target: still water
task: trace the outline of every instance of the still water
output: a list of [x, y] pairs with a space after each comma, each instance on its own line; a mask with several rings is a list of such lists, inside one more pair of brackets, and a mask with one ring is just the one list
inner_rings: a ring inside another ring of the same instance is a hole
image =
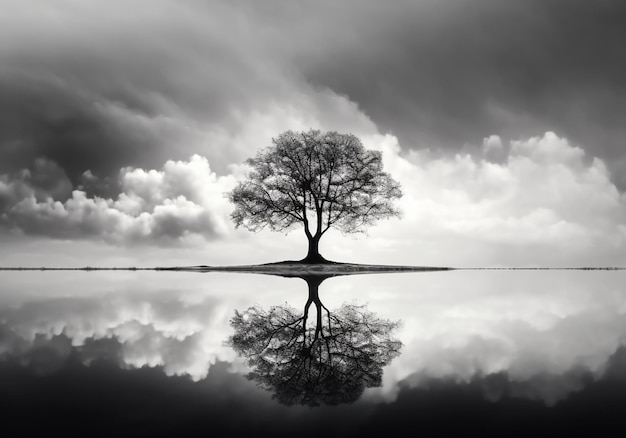
[[318, 280], [249, 274], [158, 272], [0, 272], [0, 418], [3, 430], [15, 434], [62, 431], [76, 436], [147, 435], [177, 435], [199, 430], [212, 435], [237, 434], [335, 436], [428, 435], [452, 432], [507, 435], [550, 430], [621, 435], [612, 420], [621, 419], [626, 391], [626, 273], [574, 271], [459, 271], [345, 276]]

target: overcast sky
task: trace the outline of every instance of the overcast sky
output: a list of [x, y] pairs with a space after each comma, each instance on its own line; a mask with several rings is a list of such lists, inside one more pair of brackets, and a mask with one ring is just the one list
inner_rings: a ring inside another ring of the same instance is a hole
[[153, 264], [223, 264], [257, 262], [305, 256], [305, 234], [236, 231], [228, 218], [232, 207], [223, 196], [242, 176], [241, 163], [283, 131], [317, 129], [355, 133], [367, 147], [383, 151], [386, 170], [401, 183], [405, 195], [400, 204], [405, 218], [382, 222], [359, 240], [332, 233], [320, 245], [325, 257], [337, 260], [442, 265], [626, 265], [626, 105], [626, 3], [620, 0], [536, 0], [396, 1], [391, 5], [375, 1], [205, 1], [129, 0], [122, 8], [107, 1], [57, 0], [36, 3], [13, 0], [0, 0], [0, 265]]

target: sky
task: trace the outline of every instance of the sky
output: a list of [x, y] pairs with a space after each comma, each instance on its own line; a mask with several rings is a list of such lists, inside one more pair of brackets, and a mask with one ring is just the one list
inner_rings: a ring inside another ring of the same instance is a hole
[[364, 237], [330, 233], [321, 241], [321, 253], [329, 259], [354, 262], [457, 266], [626, 266], [626, 127], [626, 59], [624, 52], [626, 5], [620, 0], [540, 0], [398, 1], [389, 6], [372, 0], [304, 1], [129, 0], [124, 7], [96, 0], [54, 0], [38, 4], [14, 0], [0, 0], [0, 266], [144, 266], [259, 263], [305, 256], [305, 233], [248, 232], [234, 227], [229, 217], [232, 207], [224, 195], [246, 175], [242, 162], [285, 130], [333, 130], [358, 136], [366, 147], [382, 151], [385, 168], [403, 187], [402, 218], [378, 222]]

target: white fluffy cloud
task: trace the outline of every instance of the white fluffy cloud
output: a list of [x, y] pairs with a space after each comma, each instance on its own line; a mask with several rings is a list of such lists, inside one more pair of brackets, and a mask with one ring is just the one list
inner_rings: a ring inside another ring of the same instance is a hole
[[[553, 133], [505, 144], [493, 135], [485, 139], [482, 155], [457, 154], [452, 156], [432, 156], [427, 152], [403, 154], [394, 136], [376, 134], [373, 125], [353, 123], [367, 147], [382, 150], [385, 169], [399, 181], [405, 194], [400, 203], [404, 218], [380, 222], [371, 228], [368, 238], [355, 239], [331, 233], [323, 240], [321, 248], [330, 259], [366, 262], [459, 266], [501, 266], [623, 265], [626, 245], [626, 200], [611, 181], [604, 161], [586, 155], [582, 149]], [[225, 237], [214, 250], [230, 263], [277, 260], [282, 252], [286, 258], [304, 251], [305, 239], [296, 230], [286, 237], [265, 231], [255, 234], [244, 231], [235, 234], [228, 217], [232, 207], [224, 195], [243, 175], [241, 166], [231, 166], [229, 175], [219, 176], [212, 171], [206, 158], [195, 155], [188, 161], [169, 161], [159, 170], [122, 168], [119, 178], [121, 193], [115, 198], [88, 197], [82, 190], [75, 190], [69, 199], [60, 201], [34, 187], [30, 179], [4, 176], [0, 180], [0, 199], [4, 200], [4, 221], [23, 232], [64, 238], [81, 237], [98, 237], [114, 243], [152, 242], [161, 244], [211, 240], [218, 236]], [[326, 125], [315, 118], [299, 120], [296, 112], [290, 124], [303, 130], [306, 123]], [[251, 142], [251, 131], [243, 131], [238, 141]], [[271, 124], [272, 116], [265, 120], [259, 113], [256, 125]]]
[[[587, 157], [582, 150], [550, 131], [541, 136], [512, 142], [506, 146], [493, 136], [485, 139], [484, 155], [457, 154], [452, 156], [432, 157], [426, 152], [402, 155], [395, 137], [388, 135], [363, 138], [370, 147], [382, 150], [385, 167], [401, 184], [405, 194], [399, 204], [404, 212], [403, 219], [384, 222], [372, 229], [369, 241], [356, 242], [341, 249], [334, 247], [346, 259], [350, 250], [357, 254], [367, 254], [366, 246], [377, 247], [382, 251], [381, 261], [390, 257], [396, 262], [408, 261], [425, 264], [470, 265], [497, 264], [554, 265], [576, 263], [586, 265], [624, 263], [623, 251], [626, 246], [626, 199], [612, 183], [605, 163], [595, 157]], [[506, 152], [502, 160], [492, 161], [488, 155], [494, 148]]]
[[234, 186], [234, 178], [230, 176], [220, 177], [213, 173], [206, 158], [195, 155], [188, 161], [167, 161], [161, 170], [148, 170], [128, 168], [121, 169], [119, 178], [121, 193], [115, 198], [88, 197], [84, 191], [73, 190], [70, 198], [64, 201], [55, 200], [51, 195], [42, 200], [36, 194], [36, 190], [26, 182], [4, 176], [0, 181], [0, 189], [7, 201], [3, 215], [3, 220], [22, 232], [63, 238], [86, 237], [102, 238], [112, 243], [134, 243], [138, 242], [173, 243], [183, 239], [199, 236], [209, 239], [225, 234], [229, 230], [228, 215], [231, 207], [223, 194]]

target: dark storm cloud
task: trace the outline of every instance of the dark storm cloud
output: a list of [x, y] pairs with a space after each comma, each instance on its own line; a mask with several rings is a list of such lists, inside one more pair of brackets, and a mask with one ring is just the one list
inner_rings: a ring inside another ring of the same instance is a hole
[[343, 7], [320, 8], [317, 14], [320, 49], [307, 51], [297, 58], [300, 66], [311, 81], [347, 95], [364, 109], [382, 129], [397, 134], [403, 147], [457, 150], [467, 143], [478, 145], [483, 137], [493, 133], [508, 138], [521, 138], [552, 130], [583, 146], [590, 152], [610, 161], [615, 178], [625, 189], [626, 159], [626, 129], [623, 123], [626, 113], [626, 59], [623, 42], [626, 38], [626, 3], [618, 0], [598, 1], [566, 0], [497, 1], [483, 0], [439, 2], [427, 0], [402, 4], [384, 9], [383, 5], [342, 2]]
[[185, 159], [195, 151], [224, 160], [219, 166], [242, 158], [227, 145], [211, 140], [210, 134], [221, 130], [235, 137], [248, 123], [242, 115], [255, 110], [264, 112], [268, 103], [301, 99], [292, 92], [312, 84], [348, 96], [384, 130], [399, 135], [402, 147], [457, 150], [465, 144], [477, 145], [490, 134], [516, 138], [536, 136], [550, 129], [610, 161], [614, 176], [624, 188], [619, 171], [626, 163], [623, 152], [626, 130], [621, 122], [626, 112], [626, 63], [621, 42], [626, 38], [626, 5], [619, 0], [441, 1], [395, 1], [393, 7], [376, 1], [312, 2], [189, 1], [181, 2], [134, 0], [125, 11], [96, 1], [69, 1], [37, 7], [37, 15], [24, 3], [7, 1], [0, 28], [0, 171], [25, 167], [42, 155], [59, 163], [75, 184], [86, 169], [101, 177], [115, 175], [122, 165], [157, 167], [167, 159]]
[[155, 166], [163, 162], [161, 155], [169, 142], [176, 142], [181, 134], [177, 126], [160, 123], [159, 114], [150, 107], [150, 101], [142, 102], [133, 99], [132, 93], [114, 98], [66, 78], [59, 80], [54, 72], [39, 71], [34, 74], [0, 70], [0, 164], [3, 171], [30, 166], [35, 158], [45, 157], [58, 163], [67, 173], [74, 184], [78, 184], [81, 174], [87, 170], [104, 177], [117, 173], [123, 165], [136, 165], [146, 162]]
[[39, 158], [34, 160], [33, 164], [30, 168], [26, 168], [12, 174], [0, 174], [0, 212], [7, 203], [16, 202], [25, 197], [32, 195], [39, 200], [43, 200], [47, 197], [59, 199], [66, 199], [70, 194], [72, 189], [72, 185], [65, 171], [54, 162], [43, 158]]
[[30, 166], [34, 158], [45, 157], [59, 163], [76, 185], [81, 174], [87, 170], [100, 177], [115, 175], [123, 165], [158, 167], [168, 159], [184, 159], [204, 148], [219, 155], [229, 156], [229, 150], [217, 150], [221, 145], [207, 144], [206, 133], [212, 130], [234, 131], [233, 112], [248, 110], [256, 101], [280, 95], [280, 84], [288, 72], [276, 74], [269, 49], [256, 39], [263, 39], [263, 26], [256, 26], [253, 17], [238, 11], [236, 7], [218, 1], [173, 3], [165, 0], [151, 2], [140, 0], [130, 2], [128, 11], [96, 1], [53, 2], [33, 8], [20, 2], [6, 2], [0, 22], [0, 161], [0, 172]]
[[66, 83], [55, 81], [50, 77], [34, 78], [22, 73], [10, 73], [4, 70], [0, 72], [0, 118], [1, 138], [0, 161], [4, 170], [30, 166], [35, 158], [46, 157], [60, 163], [74, 179], [91, 166], [96, 170], [108, 172], [119, 169], [120, 162], [128, 161], [135, 153], [132, 142], [120, 135], [107, 131], [106, 125], [99, 116], [93, 101], [87, 96], [81, 96], [81, 90]]

